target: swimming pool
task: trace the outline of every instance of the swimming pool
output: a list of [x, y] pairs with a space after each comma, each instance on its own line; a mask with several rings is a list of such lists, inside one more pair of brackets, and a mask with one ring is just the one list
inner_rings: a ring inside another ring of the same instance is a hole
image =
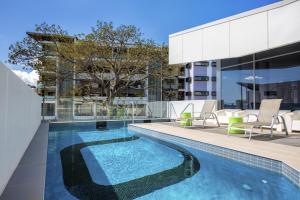
[[253, 167], [217, 156], [182, 145], [152, 138], [146, 135], [142, 135], [119, 124], [110, 126], [106, 129], [98, 130], [93, 126], [88, 125], [84, 126], [68, 125], [61, 128], [52, 124], [49, 134], [46, 181], [45, 200], [60, 199], [68, 200], [83, 199], [183, 199], [284, 199], [300, 199], [300, 192], [299, 188], [283, 176], [277, 173], [262, 169]]

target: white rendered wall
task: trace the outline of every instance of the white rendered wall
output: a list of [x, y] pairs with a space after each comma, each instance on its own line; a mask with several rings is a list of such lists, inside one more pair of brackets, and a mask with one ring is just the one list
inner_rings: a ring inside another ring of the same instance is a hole
[[198, 30], [198, 31], [191, 32], [190, 34], [186, 34], [182, 36], [182, 58], [182, 62], [192, 62], [197, 61], [200, 59], [198, 58], [202, 56], [202, 48], [198, 48], [203, 46], [202, 41], [202, 30]]
[[289, 0], [285, 1], [282, 1], [263, 7], [223, 19], [176, 33], [169, 36], [169, 51], [170, 55], [169, 62], [171, 64], [177, 64], [197, 61], [210, 60], [215, 60], [225, 58], [239, 57], [282, 46], [300, 41], [300, 25], [299, 21], [300, 17], [300, 0]]
[[298, 41], [300, 41], [300, 1], [296, 1], [298, 2], [293, 3], [281, 8], [282, 9], [275, 9], [268, 12], [269, 34], [269, 48], [272, 48], [285, 45], [285, 44], [294, 43]]
[[[204, 29], [203, 38], [203, 60], [212, 60], [209, 58], [214, 57], [220, 57], [222, 58], [230, 56], [229, 51], [229, 23], [223, 23], [216, 26], [209, 27]], [[202, 60], [197, 60], [200, 61]]]
[[12, 72], [1, 63], [0, 64], [0, 196], [22, 157], [38, 128], [41, 121], [41, 99], [37, 94]]
[[177, 36], [179, 37], [169, 38], [169, 49], [172, 49], [172, 51], [169, 51], [169, 60], [170, 64], [181, 63], [182, 63], [182, 36]]
[[246, 55], [251, 53], [256, 52], [262, 51], [268, 48], [268, 28], [267, 30], [268, 23], [267, 16], [267, 12], [257, 14], [247, 17], [231, 21], [230, 24], [230, 57], [237, 57], [242, 55]]

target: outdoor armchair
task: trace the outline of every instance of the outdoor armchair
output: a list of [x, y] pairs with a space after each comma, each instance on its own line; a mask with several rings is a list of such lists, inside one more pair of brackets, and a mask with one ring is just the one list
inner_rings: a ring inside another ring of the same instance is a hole
[[286, 122], [287, 130], [289, 133], [293, 131], [300, 131], [300, 111], [295, 111], [285, 114], [284, 119], [285, 117]]
[[235, 116], [235, 113], [241, 110], [239, 109], [221, 109], [223, 110], [218, 110], [213, 113], [215, 113], [220, 124], [228, 124], [229, 120], [229, 118]]

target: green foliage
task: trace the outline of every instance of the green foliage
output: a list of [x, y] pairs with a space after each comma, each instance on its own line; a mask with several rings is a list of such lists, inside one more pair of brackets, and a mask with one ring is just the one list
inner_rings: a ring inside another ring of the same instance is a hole
[[136, 81], [146, 81], [149, 76], [158, 77], [170, 75], [170, 73], [167, 69], [168, 61], [168, 48], [165, 46], [159, 46], [152, 40], [144, 38], [139, 28], [132, 25], [121, 25], [115, 28], [113, 23], [97, 21], [96, 25], [91, 28], [91, 32], [87, 34], [79, 34], [72, 36], [68, 35], [67, 31], [56, 25], [49, 25], [45, 23], [36, 26], [34, 32], [28, 32], [26, 37], [22, 40], [10, 46], [9, 62], [29, 67], [38, 71], [41, 77], [41, 81], [44, 85], [58, 81], [62, 82], [68, 80], [76, 80], [76, 85], [73, 92], [78, 95], [86, 96], [94, 94], [93, 85], [99, 86], [97, 93], [101, 96], [107, 96], [107, 101], [110, 102], [121, 93], [122, 90], [132, 87]]

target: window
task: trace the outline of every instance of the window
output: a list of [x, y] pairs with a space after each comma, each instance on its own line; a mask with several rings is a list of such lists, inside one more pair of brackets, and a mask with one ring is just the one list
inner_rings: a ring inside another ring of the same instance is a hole
[[42, 115], [47, 116], [55, 116], [55, 103], [42, 103]]
[[207, 67], [209, 66], [209, 62], [205, 61], [200, 61], [202, 62], [194, 62], [194, 66]]
[[195, 91], [194, 94], [194, 96], [209, 96], [209, 92], [207, 91]]
[[191, 96], [193, 94], [190, 92], [186, 92], [186, 96]]
[[281, 109], [288, 110], [299, 110], [300, 108], [300, 43], [295, 43], [297, 44], [290, 45], [243, 57], [222, 60], [221, 73], [221, 101], [224, 108], [258, 109], [262, 100], [265, 99], [272, 99], [277, 98], [282, 99]]
[[187, 63], [186, 65], [186, 69], [190, 69], [191, 67], [191, 63]]
[[55, 96], [55, 92], [48, 92], [48, 96]]
[[191, 77], [187, 77], [186, 79], [187, 80], [185, 81], [190, 83], [191, 81]]
[[93, 104], [89, 103], [83, 103], [81, 104], [75, 104], [75, 115], [78, 116], [93, 116]]
[[207, 76], [195, 76], [194, 79], [194, 81], [208, 81], [209, 79], [209, 77]]
[[216, 76], [213, 76], [212, 79], [212, 81], [216, 81]]
[[259, 108], [260, 103], [262, 99], [271, 99], [278, 98], [283, 99], [281, 106], [281, 109], [292, 110], [296, 109], [300, 109], [300, 53], [296, 53], [294, 54], [288, 55], [256, 62], [255, 65], [255, 72], [256, 104], [256, 108]]
[[216, 67], [217, 65], [217, 64], [214, 60], [211, 64], [212, 67]]
[[228, 68], [222, 69], [221, 78], [221, 89], [222, 103], [224, 108], [250, 109], [254, 108], [253, 107], [253, 64], [245, 64]]
[[216, 91], [212, 91], [211, 94], [212, 96], [216, 96]]

